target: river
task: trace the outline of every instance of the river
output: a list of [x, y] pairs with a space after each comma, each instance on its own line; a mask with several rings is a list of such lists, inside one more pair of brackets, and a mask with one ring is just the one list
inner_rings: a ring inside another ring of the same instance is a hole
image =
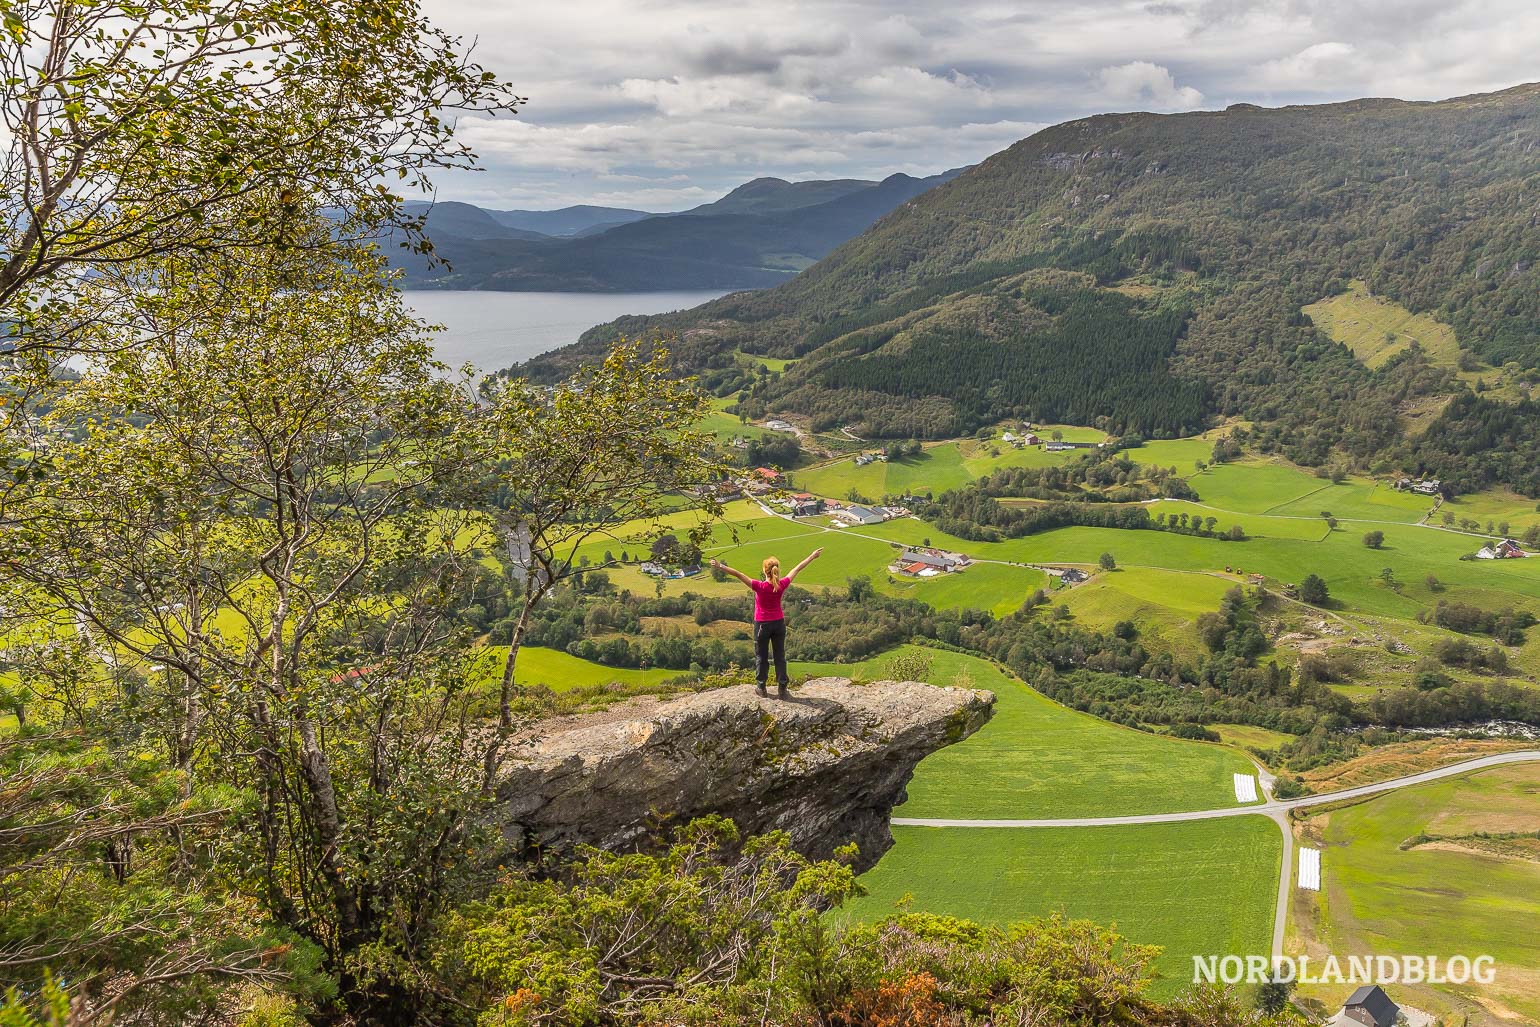
[[586, 329], [626, 314], [654, 314], [693, 307], [725, 294], [718, 291], [670, 291], [635, 293], [590, 293], [408, 290], [403, 293], [408, 306], [423, 320], [446, 327], [434, 338], [437, 357], [454, 369], [467, 362], [486, 372], [493, 372], [577, 340]]

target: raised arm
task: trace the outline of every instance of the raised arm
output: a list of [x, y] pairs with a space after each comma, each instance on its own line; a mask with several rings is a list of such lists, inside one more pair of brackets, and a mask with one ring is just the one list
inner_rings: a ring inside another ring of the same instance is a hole
[[804, 569], [812, 562], [822, 554], [821, 546], [813, 551], [790, 571], [786, 576], [786, 580], [790, 582]]
[[741, 582], [746, 586], [752, 587], [751, 580], [748, 576], [717, 559], [711, 559], [710, 564], [713, 568], [721, 570], [735, 578]]

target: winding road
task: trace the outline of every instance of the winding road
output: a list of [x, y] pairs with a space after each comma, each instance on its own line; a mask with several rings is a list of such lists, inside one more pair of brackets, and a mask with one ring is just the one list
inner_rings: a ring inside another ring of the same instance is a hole
[[1326, 793], [1285, 800], [1272, 799], [1271, 776], [1263, 769], [1261, 777], [1268, 798], [1261, 803], [1184, 812], [1059, 819], [892, 818], [893, 825], [945, 828], [1000, 828], [1017, 829], [1114, 826], [1185, 822], [1254, 815], [1266, 816], [1279, 826], [1283, 837], [1281, 869], [1274, 919], [1272, 946], [1274, 960], [1282, 957], [1286, 919], [1293, 874], [1293, 834], [1287, 818], [1291, 811], [1371, 796], [1499, 766], [1540, 761], [1540, 750], [1515, 750], [1482, 757], [1401, 777]]

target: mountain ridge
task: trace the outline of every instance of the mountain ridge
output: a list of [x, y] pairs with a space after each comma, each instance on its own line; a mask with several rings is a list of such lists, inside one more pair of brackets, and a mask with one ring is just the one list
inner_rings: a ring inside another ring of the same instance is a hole
[[856, 180], [796, 183], [757, 178], [717, 202], [682, 212], [638, 218], [608, 227], [594, 226], [571, 236], [527, 238], [476, 226], [498, 224], [491, 211], [478, 221], [455, 206], [452, 219], [428, 211], [428, 236], [439, 259], [448, 263], [435, 265], [416, 253], [394, 255], [407, 287], [540, 291], [636, 291], [690, 288], [728, 289], [761, 288], [782, 283], [899, 205], [956, 175], [956, 170], [921, 179], [900, 173], [872, 183]]
[[[693, 311], [601, 325], [570, 350], [537, 358], [526, 370], [537, 376], [559, 373], [621, 332], [676, 334], [675, 353], [686, 370], [721, 369], [739, 351], [801, 360], [783, 375], [743, 388], [739, 408], [752, 417], [771, 409], [806, 413], [816, 430], [839, 422], [874, 436], [948, 436], [1013, 416], [1052, 421], [1069, 414], [1118, 432], [1173, 436], [1194, 428], [1187, 387], [1171, 391], [1172, 405], [1130, 417], [1125, 400], [1145, 366], [1126, 363], [1146, 318], [1181, 314], [1182, 324], [1155, 365], [1170, 381], [1203, 391], [1202, 424], [1233, 416], [1264, 424], [1263, 444], [1309, 466], [1335, 459], [1365, 462], [1401, 441], [1400, 407], [1414, 397], [1455, 394], [1442, 372], [1414, 354], [1372, 371], [1314, 328], [1301, 309], [1358, 279], [1414, 312], [1434, 312], [1451, 323], [1462, 345], [1512, 379], [1539, 380], [1540, 316], [1540, 159], [1540, 84], [1429, 102], [1384, 99], [1176, 114], [1102, 114], [1050, 127], [999, 152], [938, 188], [908, 200], [795, 279], [773, 290], [729, 296]], [[971, 366], [950, 385], [927, 388], [936, 360], [966, 344]], [[1081, 372], [1099, 360], [1107, 388]], [[1024, 376], [1050, 380], [1043, 388], [1021, 386]], [[1429, 430], [1465, 432], [1449, 422]]]

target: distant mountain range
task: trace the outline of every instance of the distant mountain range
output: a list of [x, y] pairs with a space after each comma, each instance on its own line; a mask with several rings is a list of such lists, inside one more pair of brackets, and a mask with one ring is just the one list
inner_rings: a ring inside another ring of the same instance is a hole
[[958, 169], [921, 179], [898, 173], [879, 182], [852, 179], [792, 183], [776, 178], [756, 178], [711, 203], [681, 212], [658, 214], [629, 209], [582, 205], [550, 211], [493, 210], [453, 201], [408, 204], [408, 213], [425, 214], [425, 230], [442, 264], [392, 248], [392, 258], [405, 273], [405, 287], [535, 291], [623, 291], [761, 288], [782, 283], [901, 205], [962, 172]]

